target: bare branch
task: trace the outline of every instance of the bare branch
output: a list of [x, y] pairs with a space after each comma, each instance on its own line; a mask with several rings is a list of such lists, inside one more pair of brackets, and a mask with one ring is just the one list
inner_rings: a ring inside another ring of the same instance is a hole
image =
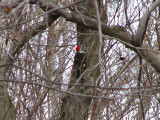
[[[103, 45], [102, 36], [102, 30], [101, 25], [100, 12], [98, 6], [97, 0], [94, 0], [96, 8], [96, 13], [98, 21], [98, 25], [99, 39], [99, 52], [98, 50], [99, 54], [98, 52], [98, 58], [100, 66], [100, 73], [102, 73], [102, 69], [103, 69], [102, 65], [101, 61], [102, 63], [102, 55], [101, 57], [102, 49], [102, 43]], [[100, 74], [100, 76], [101, 76], [101, 75]], [[98, 83], [98, 82], [97, 81], [97, 83]]]
[[[156, 53], [148, 49], [145, 49], [148, 47], [145, 45], [141, 45], [141, 47], [135, 48], [132, 41], [132, 36], [128, 33], [124, 27], [120, 26], [107, 26], [106, 24], [102, 23], [101, 22], [102, 32], [102, 33], [110, 36], [118, 40], [128, 47], [135, 51], [138, 55], [139, 54], [143, 55], [143, 58], [149, 62], [155, 68], [157, 72], [160, 72], [160, 61], [159, 63], [160, 56], [157, 55], [160, 53]], [[89, 28], [91, 29], [98, 30], [98, 24], [97, 20], [93, 19], [83, 15], [81, 15], [74, 13], [72, 14], [60, 8], [59, 8], [52, 4], [53, 5], [49, 5], [50, 6], [50, 9], [57, 9], [54, 12], [63, 17], [67, 20], [78, 24]], [[160, 1], [155, 1], [152, 6], [154, 6], [149, 9], [150, 12], [147, 11], [148, 15], [151, 11], [153, 11], [156, 6], [160, 4]], [[42, 6], [49, 6], [45, 4], [45, 5]], [[138, 35], [138, 32], [137, 33]]]
[[144, 13], [143, 17], [140, 19], [139, 26], [136, 34], [135, 35], [133, 43], [135, 46], [140, 46], [142, 44], [143, 40], [146, 30], [149, 19], [149, 17], [152, 11], [156, 9], [155, 8], [159, 6], [160, 5], [160, 1], [158, 0], [156, 1], [147, 9], [146, 10]]
[[[160, 58], [159, 53], [156, 53], [148, 49], [145, 49], [148, 47], [145, 45], [140, 46], [142, 47], [136, 48], [133, 46], [131, 47], [130, 45], [129, 48], [130, 48], [136, 52], [137, 53], [143, 55], [143, 58], [149, 62], [150, 62], [151, 65], [155, 68], [157, 72], [160, 72], [160, 64], [159, 60]], [[123, 44], [127, 45], [128, 48], [128, 43], [131, 44], [132, 40], [127, 36], [119, 33], [119, 31], [114, 30], [114, 28], [108, 26], [102, 23], [101, 25], [102, 27], [102, 32], [107, 35], [112, 36], [115, 38], [116, 38], [120, 39], [120, 43], [122, 41]], [[96, 20], [89, 18], [85, 16], [84, 15], [82, 19], [82, 17], [78, 15], [75, 15], [71, 17], [73, 18], [69, 20], [75, 22], [78, 24], [84, 25], [85, 26], [89, 28], [97, 30], [98, 28], [97, 29], [98, 24]], [[92, 23], [87, 26], [83, 21], [85, 21], [85, 23]], [[126, 33], [125, 31], [124, 33]]]

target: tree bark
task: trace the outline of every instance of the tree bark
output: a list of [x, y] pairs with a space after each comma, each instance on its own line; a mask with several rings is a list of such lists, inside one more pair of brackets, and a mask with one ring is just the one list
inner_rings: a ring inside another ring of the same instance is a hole
[[[98, 32], [94, 30], [92, 30], [86, 27], [77, 24], [77, 33], [78, 31], [77, 40], [77, 44], [81, 46], [81, 50], [85, 52], [87, 56], [86, 69], [94, 69], [85, 74], [81, 73], [83, 74], [79, 80], [77, 83], [76, 71], [76, 70], [73, 66], [72, 73], [70, 83], [75, 84], [75, 83], [89, 85], [95, 85], [98, 78], [100, 74], [99, 61], [98, 62], [99, 46], [99, 42], [97, 42], [99, 38], [97, 35], [93, 36], [95, 35], [87, 36], [89, 35], [83, 35], [80, 33], [90, 34], [98, 34]], [[89, 112], [92, 99], [91, 98], [76, 96], [67, 95], [62, 99], [62, 103], [60, 120], [87, 120], [89, 116]], [[81, 2], [81, 4], [75, 8], [79, 14], [83, 14], [84, 15], [92, 17], [90, 18], [96, 17], [96, 12], [95, 5], [94, 1], [90, 0], [86, 0], [88, 1]], [[93, 93], [93, 89], [85, 86], [72, 86], [68, 89], [74, 92], [84, 94], [88, 94], [92, 95]], [[94, 23], [89, 23], [92, 24]], [[83, 78], [83, 82], [82, 80]]]
[[[11, 99], [10, 100], [10, 96], [8, 94], [7, 88], [7, 84], [6, 84], [3, 82], [1, 82], [0, 85], [0, 111], [1, 109], [0, 116], [0, 120], [16, 120], [16, 117], [14, 111], [14, 106]], [[4, 67], [0, 69], [1, 73], [0, 71], [0, 80], [6, 79], [6, 73], [8, 69], [8, 67]]]

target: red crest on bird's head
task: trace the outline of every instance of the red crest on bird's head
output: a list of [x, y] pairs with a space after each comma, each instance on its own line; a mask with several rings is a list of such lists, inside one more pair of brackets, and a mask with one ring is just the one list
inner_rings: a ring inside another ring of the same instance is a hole
[[77, 44], [76, 51], [78, 52], [80, 50], [80, 46], [78, 45]]

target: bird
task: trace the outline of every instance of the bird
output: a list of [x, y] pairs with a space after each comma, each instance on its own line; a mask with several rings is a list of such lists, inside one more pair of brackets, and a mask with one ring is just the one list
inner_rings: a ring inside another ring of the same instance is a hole
[[86, 53], [84, 51], [80, 51], [80, 47], [78, 44], [76, 47], [76, 54], [75, 54], [73, 66], [77, 73], [77, 80], [84, 71], [86, 67], [86, 63], [87, 59]]

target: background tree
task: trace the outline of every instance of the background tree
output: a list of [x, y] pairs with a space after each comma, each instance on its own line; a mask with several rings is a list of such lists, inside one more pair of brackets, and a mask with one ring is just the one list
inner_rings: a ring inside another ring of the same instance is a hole
[[[139, 1], [124, 0], [117, 1], [111, 0], [76, 0], [61, 0], [57, 1], [53, 0], [30, 0], [26, 1], [20, 0], [1, 0], [0, 4], [1, 16], [0, 28], [1, 32], [0, 37], [0, 89], [0, 108], [4, 110], [0, 114], [0, 119], [12, 120], [15, 119], [95, 119], [138, 119], [159, 119], [159, 75], [160, 69], [159, 40], [160, 30], [159, 26], [160, 18], [160, 0], [137, 0]], [[78, 80], [76, 77], [76, 73], [73, 66], [76, 44], [80, 45], [82, 50], [86, 52], [87, 58], [86, 68]], [[80, 82], [83, 77], [84, 83]]]

